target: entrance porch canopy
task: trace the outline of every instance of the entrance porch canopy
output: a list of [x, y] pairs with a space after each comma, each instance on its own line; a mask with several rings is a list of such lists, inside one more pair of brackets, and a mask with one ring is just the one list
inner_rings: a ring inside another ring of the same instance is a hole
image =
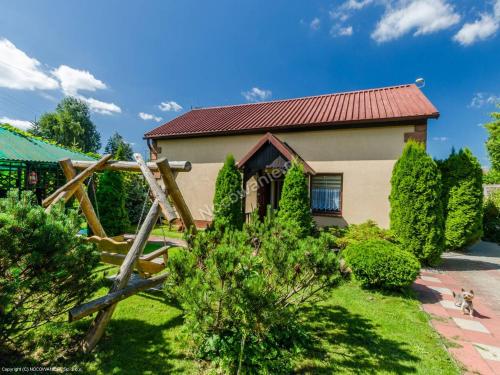
[[305, 173], [312, 175], [317, 174], [292, 148], [271, 133], [266, 133], [257, 143], [238, 163], [238, 167], [243, 171], [244, 177], [244, 181], [257, 173], [263, 171], [280, 169], [283, 173], [288, 167], [290, 162], [294, 160], [303, 166]]

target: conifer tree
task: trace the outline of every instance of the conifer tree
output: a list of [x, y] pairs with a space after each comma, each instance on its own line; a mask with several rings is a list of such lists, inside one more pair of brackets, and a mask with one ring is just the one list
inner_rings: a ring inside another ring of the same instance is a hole
[[443, 250], [444, 240], [444, 218], [442, 200], [441, 174], [435, 161], [427, 154], [423, 145], [414, 141], [409, 141], [405, 147], [401, 156], [394, 166], [391, 182], [392, 187], [390, 197], [391, 210], [390, 214], [391, 228], [401, 243], [403, 248], [415, 254], [420, 261], [427, 264], [432, 264], [438, 261]]
[[213, 223], [216, 230], [223, 232], [227, 230], [241, 229], [244, 223], [242, 204], [242, 177], [236, 165], [235, 160], [233, 155], [228, 155], [223, 166], [219, 172], [216, 181], [215, 191], [213, 203], [214, 207], [214, 216]]
[[290, 220], [296, 223], [299, 227], [302, 235], [308, 235], [312, 232], [314, 225], [310, 207], [309, 193], [307, 179], [302, 166], [298, 163], [294, 161], [286, 174], [283, 186], [282, 193], [279, 204], [279, 211], [278, 216], [280, 220], [288, 221]]

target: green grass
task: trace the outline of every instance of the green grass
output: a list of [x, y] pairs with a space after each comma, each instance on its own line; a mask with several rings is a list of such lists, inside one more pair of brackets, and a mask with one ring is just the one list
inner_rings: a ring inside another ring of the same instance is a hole
[[359, 373], [394, 374], [412, 373], [423, 374], [460, 374], [458, 368], [444, 348], [444, 343], [430, 325], [426, 314], [421, 310], [418, 302], [410, 291], [408, 296], [382, 294], [364, 290], [354, 283], [348, 283], [334, 290], [329, 299], [310, 309], [305, 314], [310, 332], [314, 335], [314, 345], [301, 358], [296, 369], [300, 373], [320, 374], [324, 373], [347, 374]]
[[[347, 283], [332, 291], [328, 299], [304, 311], [304, 319], [313, 338], [311, 347], [296, 357], [296, 372], [302, 374], [401, 374], [405, 373], [424, 374], [459, 374], [458, 369], [445, 350], [444, 343], [431, 328], [426, 315], [420, 310], [419, 303], [411, 296], [389, 295], [363, 290], [354, 283]], [[200, 364], [190, 357], [182, 332], [183, 320], [181, 310], [166, 299], [163, 293], [149, 292], [134, 296], [119, 303], [105, 335], [94, 352], [86, 356], [79, 355], [71, 357], [64, 361], [65, 365], [74, 365], [81, 368], [84, 373], [99, 374], [169, 374], [176, 373], [191, 374], [200, 372]], [[46, 329], [68, 331], [84, 333], [92, 319], [88, 318], [71, 325], [64, 322]], [[105, 294], [108, 289], [103, 287], [98, 294]]]

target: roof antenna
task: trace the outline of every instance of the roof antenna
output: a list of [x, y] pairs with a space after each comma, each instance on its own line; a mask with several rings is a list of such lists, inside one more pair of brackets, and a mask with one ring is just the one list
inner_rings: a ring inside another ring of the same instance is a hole
[[418, 88], [421, 88], [425, 87], [425, 82], [424, 78], [418, 78], [415, 80], [415, 84], [416, 84]]

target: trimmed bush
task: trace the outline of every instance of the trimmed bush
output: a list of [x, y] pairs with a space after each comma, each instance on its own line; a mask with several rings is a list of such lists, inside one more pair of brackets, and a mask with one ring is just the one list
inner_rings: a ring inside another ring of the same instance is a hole
[[302, 165], [294, 161], [285, 176], [282, 190], [282, 194], [279, 203], [279, 211], [278, 215], [280, 220], [289, 221], [294, 221], [300, 228], [301, 235], [307, 235], [311, 234], [314, 228], [314, 224], [311, 212], [308, 185], [306, 176], [303, 169]]
[[488, 195], [490, 196], [485, 200], [484, 205], [483, 219], [484, 235], [484, 239], [490, 241], [500, 243], [500, 189]]
[[403, 250], [397, 245], [384, 240], [368, 240], [348, 245], [342, 254], [346, 262], [351, 268], [355, 278], [361, 282], [364, 286], [385, 289], [399, 289], [407, 287], [415, 280], [419, 273], [420, 265], [416, 257], [412, 254]]
[[[99, 218], [107, 235], [112, 236], [119, 235], [125, 233], [130, 224], [128, 214], [125, 205], [126, 196], [123, 172], [109, 170], [105, 170], [99, 178], [98, 188], [96, 193], [97, 207]], [[123, 150], [120, 145], [114, 159], [117, 160], [122, 160], [123, 154]]]
[[430, 264], [437, 263], [444, 248], [444, 218], [442, 200], [441, 174], [435, 161], [427, 154], [423, 145], [410, 140], [405, 147], [401, 156], [394, 166], [391, 182], [392, 187], [390, 196], [391, 212], [390, 210], [391, 229], [404, 249], [410, 251], [423, 263]]
[[242, 228], [244, 220], [242, 204], [242, 178], [240, 173], [236, 166], [235, 160], [233, 155], [228, 155], [223, 166], [219, 172], [216, 181], [215, 191], [213, 203], [214, 207], [214, 213], [213, 224], [216, 230], [222, 233], [227, 230], [240, 229]]
[[390, 241], [394, 243], [394, 239], [390, 231], [385, 229], [380, 228], [373, 220], [369, 220], [361, 224], [353, 224], [349, 225], [346, 229], [336, 229], [331, 232], [338, 238], [336, 242], [340, 249], [344, 249], [349, 245], [357, 242], [375, 239], [381, 239]]
[[31, 192], [23, 192], [19, 200], [17, 191], [11, 191], [7, 197], [0, 200], [0, 347], [6, 343], [14, 344], [18, 341], [23, 341], [24, 334], [31, 329], [51, 321], [65, 312], [70, 308], [84, 301], [99, 287], [92, 273], [99, 261], [99, 254], [95, 249], [95, 245], [85, 242], [76, 235], [83, 221], [73, 209], [65, 213], [63, 204], [56, 205], [48, 214], [41, 206], [36, 204], [36, 200]]
[[475, 242], [481, 238], [482, 234], [483, 199], [482, 176], [483, 175], [480, 163], [468, 148], [459, 150], [458, 154], [453, 150], [448, 159], [439, 163], [442, 175], [443, 187], [443, 199], [445, 210], [445, 244], [447, 249], [460, 249]]

